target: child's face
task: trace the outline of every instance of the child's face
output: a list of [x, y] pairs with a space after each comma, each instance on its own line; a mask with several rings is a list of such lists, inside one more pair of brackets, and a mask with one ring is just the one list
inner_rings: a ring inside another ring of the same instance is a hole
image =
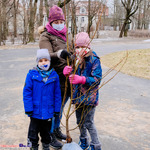
[[76, 49], [84, 48], [88, 48], [87, 47], [83, 46], [77, 46]]
[[62, 20], [56, 20], [52, 22], [52, 26], [54, 24], [63, 24], [65, 22]]
[[50, 63], [50, 61], [48, 59], [44, 58], [42, 59], [40, 59], [38, 63], [39, 66], [46, 65]]
[[76, 56], [78, 56], [82, 57], [88, 53], [89, 51], [89, 49], [85, 46], [77, 46], [75, 50], [76, 54]]

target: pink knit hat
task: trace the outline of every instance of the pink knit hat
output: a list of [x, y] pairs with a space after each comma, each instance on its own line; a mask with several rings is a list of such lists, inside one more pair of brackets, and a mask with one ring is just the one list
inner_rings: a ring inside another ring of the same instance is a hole
[[64, 20], [65, 21], [64, 13], [63, 12], [61, 8], [56, 5], [55, 5], [50, 9], [49, 13], [49, 17], [48, 20], [49, 18], [49, 23], [51, 23], [56, 20]]
[[75, 47], [79, 47], [82, 46], [90, 48], [90, 40], [89, 35], [85, 32], [81, 32], [77, 34], [76, 37], [75, 43]]

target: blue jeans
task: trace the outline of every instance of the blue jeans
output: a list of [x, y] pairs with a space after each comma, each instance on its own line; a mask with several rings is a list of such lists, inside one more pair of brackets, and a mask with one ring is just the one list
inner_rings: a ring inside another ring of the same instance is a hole
[[60, 127], [60, 124], [62, 116], [63, 110], [65, 106], [65, 105], [67, 102], [70, 96], [66, 96], [66, 97], [63, 107], [61, 109], [60, 114], [55, 117], [52, 118], [52, 122], [51, 131], [50, 131], [52, 134], [55, 129]]
[[91, 144], [94, 145], [100, 146], [101, 145], [99, 140], [98, 135], [94, 122], [94, 116], [96, 107], [95, 106], [81, 105], [80, 108], [79, 107], [76, 111], [77, 124], [79, 124], [80, 134], [80, 138], [85, 139], [83, 138], [88, 138], [87, 130], [89, 132], [91, 139]]

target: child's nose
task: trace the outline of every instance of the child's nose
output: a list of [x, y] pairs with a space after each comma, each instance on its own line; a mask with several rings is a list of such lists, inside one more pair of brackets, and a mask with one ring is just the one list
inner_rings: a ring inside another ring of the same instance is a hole
[[45, 65], [46, 63], [47, 62], [42, 62], [42, 65]]

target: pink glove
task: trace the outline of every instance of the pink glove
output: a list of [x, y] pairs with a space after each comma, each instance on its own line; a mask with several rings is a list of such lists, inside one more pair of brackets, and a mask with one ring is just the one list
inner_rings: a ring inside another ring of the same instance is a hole
[[72, 67], [70, 66], [65, 66], [65, 68], [63, 70], [63, 74], [66, 76], [70, 74], [72, 70]]
[[86, 82], [86, 77], [85, 76], [73, 75], [73, 74], [69, 76], [70, 83], [75, 84], [85, 84]]

